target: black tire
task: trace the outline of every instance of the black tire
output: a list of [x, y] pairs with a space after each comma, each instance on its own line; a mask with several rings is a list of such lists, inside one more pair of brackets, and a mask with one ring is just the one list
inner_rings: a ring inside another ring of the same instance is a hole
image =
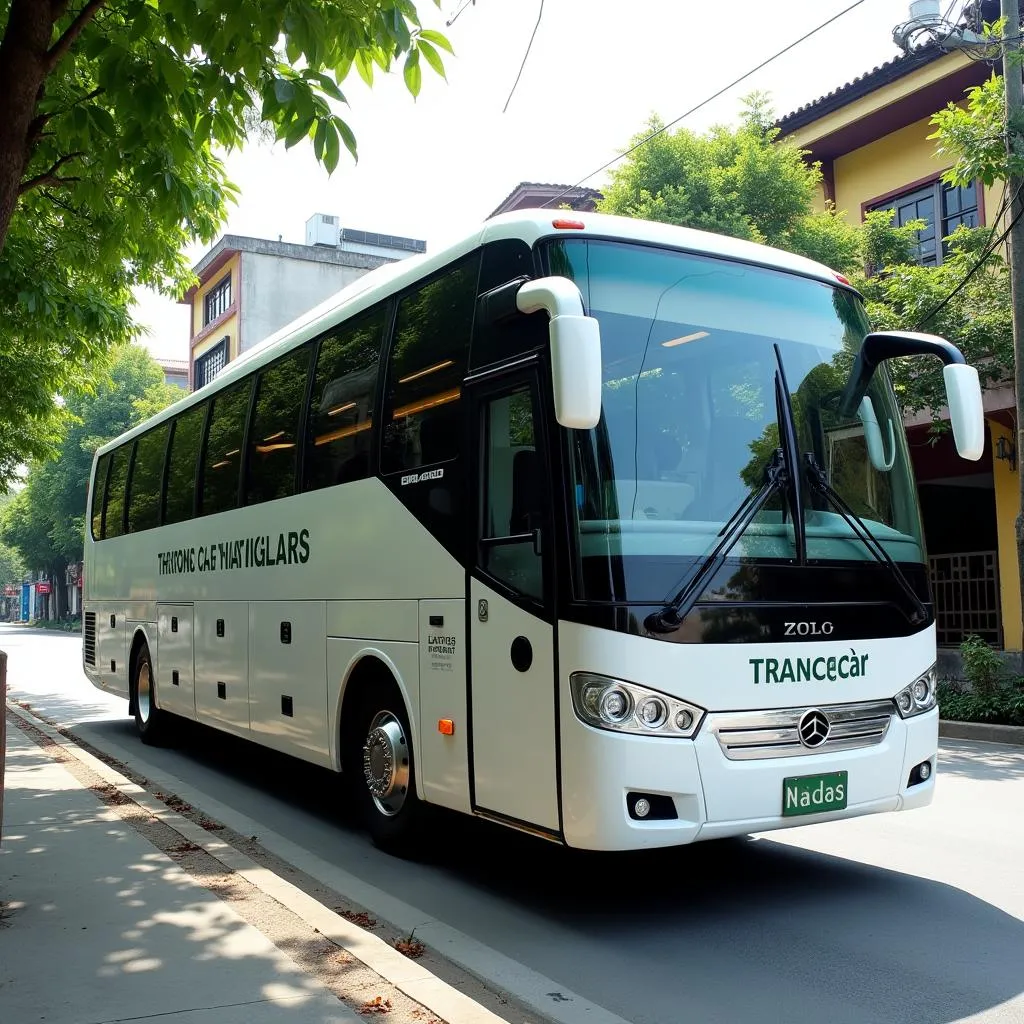
[[344, 771], [359, 815], [377, 848], [402, 857], [414, 856], [419, 852], [425, 808], [415, 789], [412, 739], [407, 716], [399, 691], [393, 683], [380, 681], [372, 684], [360, 694], [351, 724], [345, 733]]
[[157, 707], [155, 683], [148, 646], [144, 642], [139, 650], [134, 663], [131, 684], [131, 701], [137, 730], [142, 741], [149, 745], [159, 745], [165, 741], [169, 733], [169, 715]]

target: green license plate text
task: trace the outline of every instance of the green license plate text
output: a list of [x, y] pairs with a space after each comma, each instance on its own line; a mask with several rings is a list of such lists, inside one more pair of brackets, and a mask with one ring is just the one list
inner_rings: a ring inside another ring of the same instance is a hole
[[784, 817], [813, 814], [847, 808], [848, 772], [842, 771], [833, 773], [789, 778], [784, 779], [782, 813]]

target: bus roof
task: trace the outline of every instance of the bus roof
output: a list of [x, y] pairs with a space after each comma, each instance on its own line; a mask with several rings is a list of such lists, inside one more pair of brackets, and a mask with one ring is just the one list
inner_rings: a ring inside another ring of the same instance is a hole
[[[228, 364], [213, 381], [97, 449], [98, 456], [202, 401], [226, 386], [335, 325], [417, 282], [485, 243], [496, 240], [518, 238], [533, 246], [539, 239], [562, 235], [609, 238], [665, 246], [703, 255], [736, 260], [813, 278], [834, 286], [842, 280], [828, 267], [796, 254], [728, 236], [644, 220], [589, 212], [529, 209], [502, 214], [433, 253], [412, 256], [372, 270], [272, 334]], [[560, 222], [575, 226], [559, 227]]]

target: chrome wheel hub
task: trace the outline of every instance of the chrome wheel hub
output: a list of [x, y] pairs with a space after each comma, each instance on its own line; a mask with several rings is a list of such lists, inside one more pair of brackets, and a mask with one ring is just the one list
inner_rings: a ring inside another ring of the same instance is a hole
[[140, 718], [143, 723], [148, 723], [150, 718], [152, 705], [151, 692], [151, 672], [148, 663], [144, 663], [141, 667], [138, 675], [137, 688], [137, 705]]
[[391, 712], [381, 711], [372, 719], [363, 748], [363, 770], [366, 783], [375, 805], [382, 814], [389, 817], [397, 815], [401, 810], [407, 795], [410, 776], [409, 748], [404, 728]]

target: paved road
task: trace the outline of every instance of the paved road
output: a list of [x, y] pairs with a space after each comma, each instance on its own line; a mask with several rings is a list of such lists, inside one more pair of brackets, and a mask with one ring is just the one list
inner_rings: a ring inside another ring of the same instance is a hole
[[937, 802], [924, 810], [791, 830], [767, 837], [638, 855], [600, 857], [574, 854], [476, 821], [444, 818], [429, 863], [406, 863], [378, 853], [353, 826], [331, 775], [199, 728], [189, 730], [176, 750], [145, 749], [134, 737], [125, 704], [92, 689], [81, 674], [79, 639], [0, 626], [0, 646], [11, 655], [10, 684], [18, 696], [75, 729], [82, 737], [150, 774], [171, 773], [197, 792], [237, 810], [317, 856], [459, 930], [609, 1011], [636, 1023], [785, 1021], [789, 1024], [936, 1024], [964, 1020], [1024, 1024], [1024, 750], [967, 742], [943, 744]]

